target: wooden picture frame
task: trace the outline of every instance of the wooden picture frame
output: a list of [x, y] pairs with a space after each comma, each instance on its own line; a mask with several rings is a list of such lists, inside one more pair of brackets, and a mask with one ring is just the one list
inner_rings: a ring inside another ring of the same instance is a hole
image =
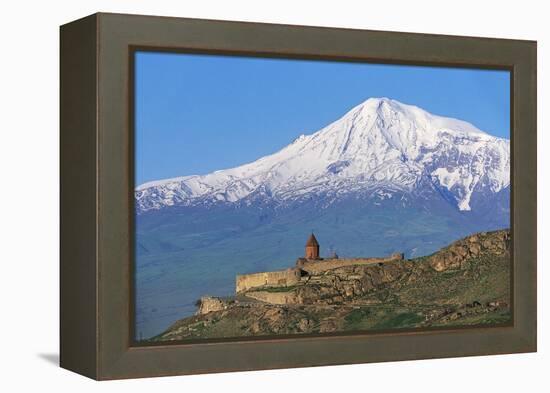
[[[536, 351], [537, 326], [536, 281], [536, 202], [537, 186], [536, 163], [536, 42], [528, 41], [235, 22], [99, 13], [61, 26], [61, 210], [60, 315], [61, 337], [60, 362], [62, 367], [98, 380], [233, 371], [513, 353]], [[132, 109], [133, 69], [130, 55], [138, 48], [160, 51], [249, 55], [256, 56], [401, 64], [506, 69], [511, 71], [512, 223], [512, 325], [484, 328], [442, 329], [296, 337], [269, 337], [155, 345], [137, 345], [133, 340], [132, 260], [133, 224], [133, 118]]]

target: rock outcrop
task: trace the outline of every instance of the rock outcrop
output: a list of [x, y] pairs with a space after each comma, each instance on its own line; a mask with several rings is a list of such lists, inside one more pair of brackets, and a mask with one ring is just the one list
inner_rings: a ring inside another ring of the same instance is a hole
[[220, 311], [225, 309], [229, 306], [219, 298], [215, 297], [207, 296], [202, 296], [198, 303], [200, 305], [198, 306], [197, 315], [201, 315], [206, 314], [211, 312]]
[[464, 239], [458, 241], [436, 253], [429, 258], [429, 263], [432, 268], [439, 272], [451, 269], [461, 269], [470, 259], [475, 258], [483, 254], [489, 254], [499, 256], [509, 252], [510, 242], [510, 234], [507, 230], [489, 233], [485, 232], [470, 236]]

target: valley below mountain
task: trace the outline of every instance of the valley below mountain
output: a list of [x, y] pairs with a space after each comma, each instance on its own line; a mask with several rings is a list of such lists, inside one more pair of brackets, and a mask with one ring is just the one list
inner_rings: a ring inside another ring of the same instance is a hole
[[404, 260], [400, 259], [366, 265], [339, 266], [333, 269], [307, 274], [296, 285], [247, 289], [234, 296], [221, 298], [204, 297], [198, 302], [196, 315], [177, 321], [164, 332], [152, 338], [151, 341], [176, 341], [189, 339], [222, 338], [246, 336], [305, 334], [355, 331], [383, 331], [391, 329], [401, 329], [506, 324], [511, 322], [510, 305], [510, 233], [506, 230], [475, 234], [460, 240], [429, 256]]

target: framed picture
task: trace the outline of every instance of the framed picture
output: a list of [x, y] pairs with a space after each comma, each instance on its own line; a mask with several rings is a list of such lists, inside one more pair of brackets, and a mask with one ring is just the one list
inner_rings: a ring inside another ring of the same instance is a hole
[[61, 26], [61, 366], [96, 379], [109, 379], [536, 351], [536, 42], [526, 41], [109, 14], [101, 13]]

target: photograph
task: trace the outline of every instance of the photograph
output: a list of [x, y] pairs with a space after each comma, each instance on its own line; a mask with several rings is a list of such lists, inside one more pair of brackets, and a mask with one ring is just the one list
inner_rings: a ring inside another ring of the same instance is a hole
[[153, 344], [214, 339], [393, 332], [512, 325], [511, 188], [511, 71], [507, 69], [413, 65], [203, 53], [167, 52], [137, 49], [133, 54], [133, 224], [133, 330], [136, 343]]
[[341, 0], [334, 2], [203, 0], [198, 2], [98, 0], [47, 2], [25, 0], [5, 3], [0, 28], [4, 32], [2, 140], [3, 276], [1, 290], [5, 363], [0, 393], [53, 391], [87, 393], [120, 392], [267, 393], [300, 392], [331, 393], [356, 389], [413, 393], [517, 392], [549, 390], [550, 343], [545, 308], [550, 302], [550, 269], [541, 268], [547, 258], [550, 214], [546, 168], [550, 168], [550, 134], [543, 131], [550, 67], [540, 67], [550, 56], [550, 24], [541, 4], [531, 0], [507, 8], [495, 0], [445, 7], [435, 0], [376, 2]]

